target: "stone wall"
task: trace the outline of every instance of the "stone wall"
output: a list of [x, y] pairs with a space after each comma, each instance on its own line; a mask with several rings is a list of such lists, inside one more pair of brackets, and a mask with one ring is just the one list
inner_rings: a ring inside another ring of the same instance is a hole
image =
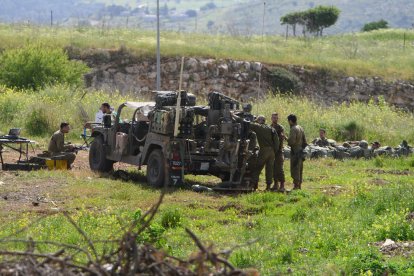
[[[414, 111], [414, 84], [407, 81], [395, 81], [389, 82], [377, 77], [366, 77], [338, 76], [323, 70], [310, 69], [296, 66], [284, 66], [291, 72], [297, 75], [302, 83], [301, 88], [296, 93], [326, 104], [349, 102], [354, 100], [367, 102], [372, 98], [376, 100], [380, 95], [392, 105], [409, 110]], [[220, 91], [232, 97], [245, 100], [259, 96], [264, 97], [270, 89], [269, 81], [269, 74], [274, 66], [264, 64], [256, 62], [199, 58], [186, 58], [184, 68], [182, 88], [200, 96], [212, 91]], [[155, 59], [141, 58], [131, 55], [122, 49], [117, 51], [101, 50], [94, 50], [80, 54], [73, 50], [68, 52], [72, 58], [84, 60], [93, 70], [84, 77], [87, 87], [104, 90], [109, 92], [118, 90], [122, 93], [133, 93], [139, 95], [146, 95], [150, 90], [155, 90], [156, 78], [156, 66]], [[161, 62], [162, 90], [177, 90], [179, 85], [181, 58], [163, 58]]]

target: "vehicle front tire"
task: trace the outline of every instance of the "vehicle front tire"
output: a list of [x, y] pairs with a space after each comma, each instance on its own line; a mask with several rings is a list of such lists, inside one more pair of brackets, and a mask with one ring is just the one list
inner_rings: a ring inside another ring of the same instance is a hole
[[165, 159], [163, 154], [161, 150], [159, 149], [155, 149], [150, 153], [147, 164], [147, 168], [146, 175], [148, 184], [154, 187], [163, 187], [166, 175], [165, 168]]
[[114, 161], [107, 159], [105, 154], [103, 137], [99, 136], [94, 138], [94, 140], [91, 145], [89, 153], [89, 163], [91, 170], [101, 172], [109, 172], [113, 170], [113, 167]]

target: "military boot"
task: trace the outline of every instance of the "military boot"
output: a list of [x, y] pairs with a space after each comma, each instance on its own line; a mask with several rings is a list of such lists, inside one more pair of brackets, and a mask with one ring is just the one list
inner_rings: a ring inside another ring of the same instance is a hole
[[270, 191], [271, 187], [271, 183], [267, 183], [269, 184], [266, 184], [266, 191]]
[[300, 190], [301, 189], [301, 185], [298, 183], [294, 183], [293, 191], [294, 190]]
[[280, 192], [284, 193], [286, 191], [285, 188], [285, 184], [286, 183], [282, 182], [281, 181], [280, 186], [278, 190]]
[[279, 190], [279, 186], [277, 181], [276, 180], [272, 188], [270, 189], [273, 191], [278, 191]]

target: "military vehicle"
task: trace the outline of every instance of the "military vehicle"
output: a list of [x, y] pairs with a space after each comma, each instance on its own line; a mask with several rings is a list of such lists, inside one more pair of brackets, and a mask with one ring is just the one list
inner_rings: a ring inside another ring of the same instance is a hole
[[[216, 92], [209, 93], [207, 106], [197, 106], [195, 96], [186, 92], [167, 91], [163, 92], [155, 92], [155, 102], [126, 102], [118, 108], [116, 117], [105, 115], [103, 124], [95, 126], [92, 130], [93, 141], [90, 148], [89, 158], [90, 168], [95, 171], [108, 172], [112, 170], [114, 162], [121, 162], [136, 165], [139, 169], [146, 164], [146, 176], [149, 184], [156, 187], [167, 185], [178, 185], [184, 183], [184, 174], [205, 175], [212, 175], [220, 178], [222, 183], [212, 188], [218, 190], [252, 190], [254, 186], [251, 180], [252, 161], [257, 155], [253, 146], [257, 142], [249, 140], [249, 121], [238, 123], [232, 119], [232, 112], [247, 117], [252, 116], [243, 111], [239, 102], [220, 93]], [[124, 120], [124, 109], [132, 109], [132, 116], [130, 120]]]

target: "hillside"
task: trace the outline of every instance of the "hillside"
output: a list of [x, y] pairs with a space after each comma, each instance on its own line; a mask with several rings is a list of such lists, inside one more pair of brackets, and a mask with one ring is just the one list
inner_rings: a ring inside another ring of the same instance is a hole
[[[220, 35], [209, 35], [168, 32], [162, 32], [161, 47], [161, 55], [165, 57], [173, 56], [206, 57], [252, 61], [260, 61], [269, 64], [292, 64], [302, 66], [316, 67], [337, 72], [350, 76], [379, 76], [388, 79], [400, 79], [413, 80], [414, 65], [412, 61], [414, 57], [414, 31], [394, 30], [387, 30], [365, 33], [331, 36], [317, 39], [290, 38], [286, 40], [279, 36], [266, 36], [263, 40], [259, 35], [248, 38]], [[148, 56], [152, 57], [155, 55], [156, 37], [154, 32], [142, 30], [94, 28], [52, 28], [18, 25], [0, 25], [0, 49], [18, 47], [27, 42], [36, 42], [58, 47], [64, 47], [71, 45], [82, 48], [117, 48], [124, 47], [138, 56]]]
[[[18, 2], [10, 0], [3, 0], [0, 12], [0, 22], [28, 22], [44, 24], [50, 24], [50, 11], [53, 10], [54, 16], [54, 23], [60, 25], [108, 25], [113, 27], [118, 26], [139, 27], [149, 29], [154, 29], [156, 1], [96, 0], [73, 0], [51, 1], [41, 0], [37, 1], [29, 0], [22, 0]], [[262, 0], [228, 0], [224, 1], [212, 0], [160, 0], [162, 16], [162, 28], [176, 31], [222, 33], [237, 35], [262, 34], [262, 23], [264, 7]], [[288, 12], [303, 10], [319, 5], [336, 5], [342, 12], [336, 25], [326, 31], [329, 33], [343, 33], [359, 31], [366, 22], [374, 20], [384, 19], [390, 22], [390, 26], [397, 28], [411, 28], [414, 21], [414, 2], [410, 0], [363, 0], [359, 1], [337, 0], [332, 1], [324, 0], [311, 1], [303, 0], [290, 1], [286, 0], [272, 1], [266, 1], [264, 30], [266, 34], [282, 34], [286, 31], [279, 21], [280, 17]]]

